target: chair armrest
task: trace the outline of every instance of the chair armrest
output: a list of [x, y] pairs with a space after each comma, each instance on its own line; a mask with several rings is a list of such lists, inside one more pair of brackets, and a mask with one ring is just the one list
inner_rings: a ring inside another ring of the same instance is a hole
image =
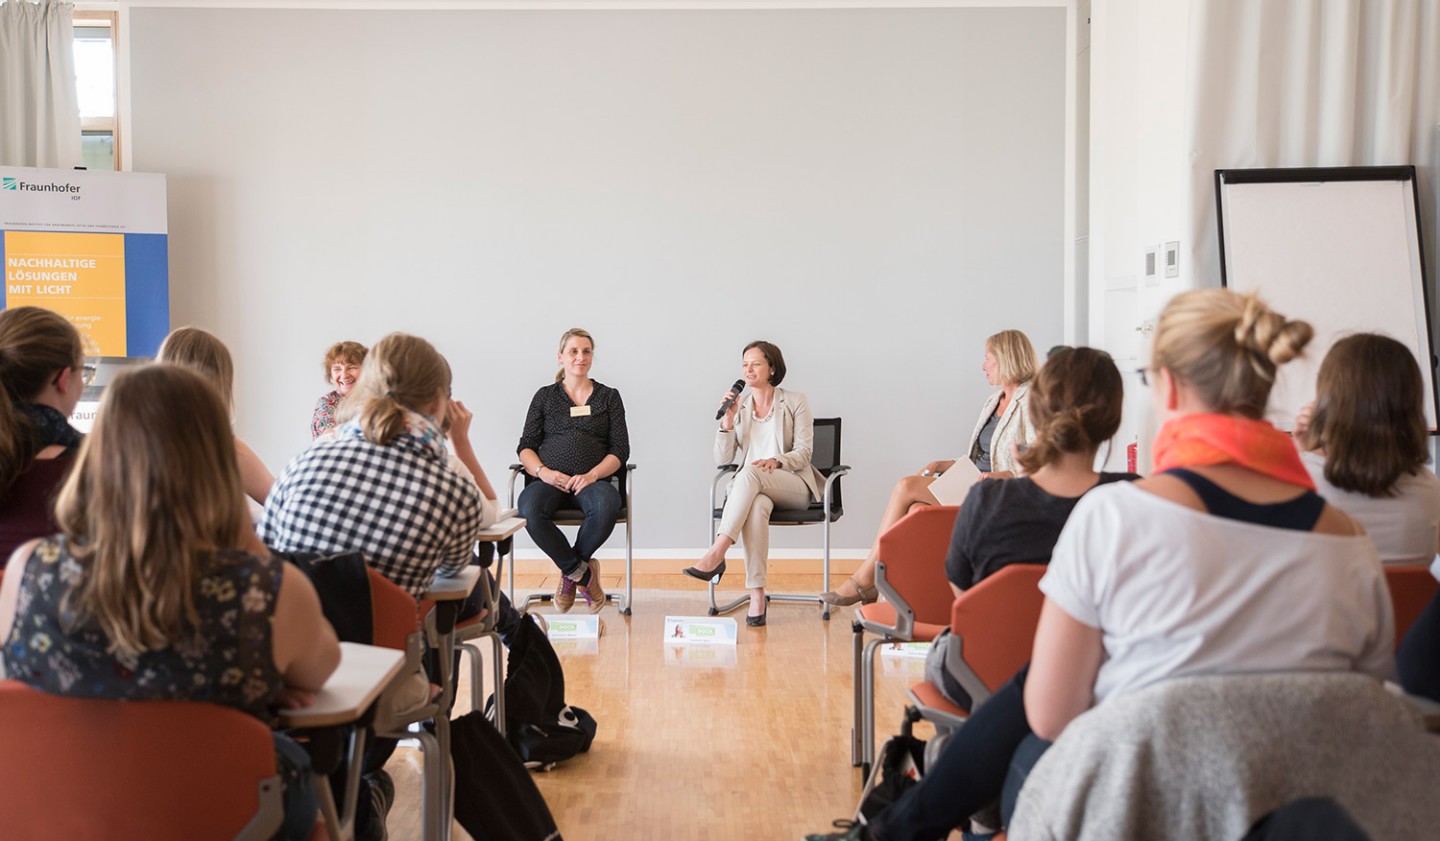
[[524, 466], [520, 463], [513, 463], [509, 466], [510, 472], [510, 476], [508, 486], [508, 497], [507, 508], [514, 508], [516, 499], [515, 486], [516, 481], [519, 476], [524, 474]]
[[895, 637], [907, 640], [913, 638], [915, 619], [914, 610], [909, 604], [891, 584], [888, 580], [885, 561], [881, 560], [876, 562], [875, 585], [879, 591], [894, 608], [896, 612], [896, 622], [889, 632]]
[[993, 694], [965, 660], [963, 655], [964, 639], [952, 632], [951, 638], [956, 642], [946, 650], [945, 669], [952, 675], [971, 698], [971, 709], [972, 713]]

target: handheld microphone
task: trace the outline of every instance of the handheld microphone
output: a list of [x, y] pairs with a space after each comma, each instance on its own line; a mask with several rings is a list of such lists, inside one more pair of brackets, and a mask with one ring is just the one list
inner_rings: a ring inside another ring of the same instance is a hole
[[742, 379], [737, 379], [730, 389], [734, 392], [734, 396], [728, 398], [722, 402], [715, 417], [719, 421], [724, 415], [735, 403], [739, 395], [745, 387], [745, 381]]

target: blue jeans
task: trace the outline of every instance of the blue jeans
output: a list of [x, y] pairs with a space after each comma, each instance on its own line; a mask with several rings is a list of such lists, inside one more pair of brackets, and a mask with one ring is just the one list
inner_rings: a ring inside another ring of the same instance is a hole
[[1408, 693], [1440, 701], [1440, 591], [1437, 592], [1405, 635], [1396, 653], [1397, 669], [1400, 684]]
[[869, 824], [867, 836], [876, 841], [935, 841], [946, 838], [951, 830], [1000, 797], [1005, 788], [1011, 761], [1022, 742], [1032, 734], [1024, 712], [1023, 690], [1028, 671], [1028, 664], [975, 711], [966, 724], [959, 728], [918, 784], [908, 790]]
[[[577, 494], [565, 492], [539, 481], [528, 484], [520, 494], [518, 502], [519, 515], [527, 520], [527, 532], [536, 545], [549, 557], [566, 577], [578, 581], [584, 577], [591, 559], [612, 533], [617, 521], [623, 500], [615, 484], [608, 480], [602, 480], [585, 488]], [[563, 509], [580, 509], [583, 519], [573, 546], [553, 520], [556, 512]]]

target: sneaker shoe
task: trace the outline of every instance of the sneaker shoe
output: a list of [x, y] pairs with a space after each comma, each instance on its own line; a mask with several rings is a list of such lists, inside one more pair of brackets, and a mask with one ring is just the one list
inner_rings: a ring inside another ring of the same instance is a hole
[[598, 565], [591, 561], [590, 566], [590, 580], [580, 591], [591, 613], [598, 613], [606, 605], [606, 596], [600, 584], [600, 575]]
[[833, 826], [842, 831], [837, 832], [805, 835], [803, 841], [867, 841], [868, 837], [861, 825], [849, 820], [841, 819], [833, 822]]
[[394, 782], [390, 775], [382, 769], [365, 775], [364, 780], [368, 785], [372, 814], [365, 835], [367, 841], [388, 841], [387, 817], [394, 800]]
[[572, 607], [575, 600], [577, 585], [575, 581], [562, 574], [552, 601], [560, 613], [567, 613]]

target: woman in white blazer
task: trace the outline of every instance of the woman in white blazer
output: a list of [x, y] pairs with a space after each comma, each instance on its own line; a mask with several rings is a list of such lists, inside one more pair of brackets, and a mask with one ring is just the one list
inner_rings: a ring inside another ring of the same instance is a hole
[[[701, 581], [720, 577], [725, 571], [725, 551], [737, 542], [743, 542], [746, 567], [746, 586], [750, 589], [751, 601], [745, 623], [752, 628], [766, 624], [765, 586], [770, 512], [777, 506], [783, 509], [804, 508], [819, 498], [824, 478], [812, 465], [813, 418], [805, 395], [777, 388], [787, 371], [780, 349], [767, 341], [754, 341], [745, 347], [742, 358], [743, 376], [748, 392], [725, 412], [715, 436], [714, 452], [717, 465], [740, 464], [727, 496], [714, 543], [696, 565], [682, 572]], [[725, 400], [735, 397], [734, 391], [726, 391]]]
[[[1028, 417], [1029, 384], [1039, 367], [1033, 344], [1023, 332], [1011, 329], [999, 332], [986, 339], [982, 369], [989, 384], [998, 388], [986, 401], [971, 433], [964, 453], [986, 477], [1007, 478], [1015, 476], [1017, 451], [1035, 440], [1036, 432]], [[835, 590], [821, 594], [820, 598], [830, 604], [840, 606], [877, 600], [878, 592], [874, 585], [874, 567], [878, 554], [879, 537], [897, 521], [916, 507], [941, 504], [928, 489], [938, 476], [955, 464], [954, 459], [930, 462], [919, 473], [904, 477], [895, 485], [882, 517], [876, 538], [865, 561], [853, 576]]]

